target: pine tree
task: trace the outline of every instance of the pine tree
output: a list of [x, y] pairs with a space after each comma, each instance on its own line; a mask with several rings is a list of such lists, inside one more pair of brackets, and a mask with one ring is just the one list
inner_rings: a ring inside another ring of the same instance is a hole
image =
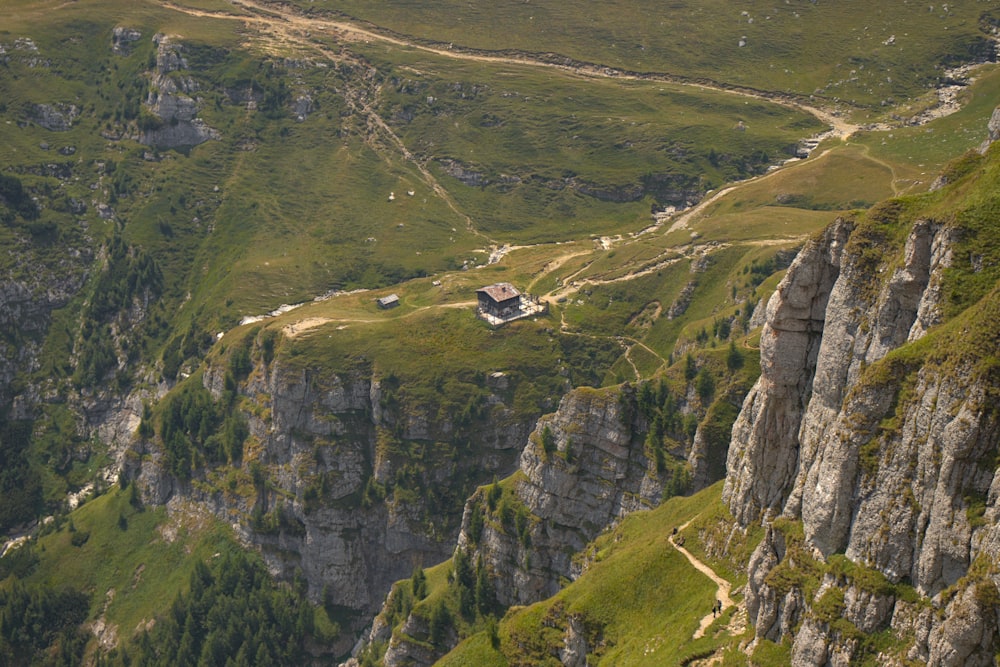
[[541, 441], [544, 452], [546, 456], [551, 456], [556, 450], [556, 444], [555, 437], [548, 425], [545, 425], [541, 434]]
[[495, 593], [492, 582], [489, 577], [488, 571], [480, 555], [477, 565], [477, 572], [475, 592], [476, 605], [479, 613], [485, 616], [492, 612], [495, 605]]
[[427, 595], [426, 585], [427, 587], [426, 576], [422, 567], [418, 566], [416, 567], [411, 577], [411, 588], [414, 599], [418, 601], [423, 599]]
[[743, 355], [736, 345], [735, 341], [730, 341], [729, 350], [727, 356], [727, 367], [730, 371], [734, 372], [742, 367], [744, 363]]
[[452, 622], [451, 615], [443, 600], [439, 598], [432, 610], [429, 625], [429, 641], [436, 646], [441, 647], [445, 639], [447, 631]]

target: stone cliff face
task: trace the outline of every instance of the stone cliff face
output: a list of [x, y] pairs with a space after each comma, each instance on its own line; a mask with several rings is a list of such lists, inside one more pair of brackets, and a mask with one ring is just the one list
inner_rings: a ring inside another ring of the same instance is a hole
[[21, 255], [18, 269], [24, 269], [19, 276], [10, 275], [0, 278], [0, 407], [9, 406], [13, 401], [11, 419], [28, 419], [32, 417], [33, 405], [42, 399], [36, 394], [39, 388], [12, 389], [11, 384], [18, 375], [36, 370], [44, 339], [48, 332], [52, 312], [66, 305], [80, 290], [86, 279], [86, 271], [93, 256], [90, 250], [72, 249], [59, 259], [58, 265], [50, 266], [34, 257], [33, 252], [26, 248]]
[[[761, 513], [780, 509], [794, 479], [798, 433], [808, 394], [811, 390], [830, 292], [840, 272], [841, 255], [853, 225], [840, 221], [803, 249], [767, 306], [766, 322], [761, 337], [761, 376], [746, 399], [734, 426], [727, 467], [730, 472], [723, 496], [738, 520], [745, 524], [757, 518]], [[754, 448], [752, 457], [746, 450]]]
[[[793, 637], [793, 664], [846, 664], [860, 655], [859, 634], [887, 630], [912, 639], [905, 655], [891, 657], [946, 665], [991, 664], [1000, 640], [998, 621], [997, 503], [1000, 481], [995, 465], [1000, 424], [995, 406], [996, 374], [989, 359], [998, 352], [996, 291], [976, 306], [962, 326], [943, 328], [944, 288], [964, 231], [957, 225], [918, 218], [901, 247], [888, 242], [879, 225], [838, 221], [800, 253], [769, 303], [761, 344], [762, 374], [734, 426], [723, 499], [743, 526], [762, 521], [768, 529], [750, 564], [746, 604], [758, 638]], [[825, 574], [818, 583], [789, 585], [784, 573], [813, 561], [821, 572], [844, 557], [870, 576]], [[788, 522], [802, 522], [802, 539], [786, 536]], [[891, 205], [869, 218], [892, 214]], [[871, 587], [872, 576], [884, 584]]]
[[[539, 421], [520, 457], [520, 474], [513, 479], [512, 500], [526, 509], [528, 519], [520, 531], [498, 512], [491, 509], [482, 491], [467, 504], [457, 548], [473, 551], [475, 560], [480, 554], [491, 575], [500, 605], [528, 604], [555, 594], [560, 589], [560, 579], [580, 574], [572, 558], [609, 525], [633, 511], [659, 505], [666, 477], [660, 474], [646, 452], [634, 420], [635, 398], [631, 391], [579, 389], [565, 396], [557, 412]], [[486, 516], [481, 536], [476, 540], [469, 522], [477, 508]]]
[[188, 66], [183, 54], [182, 46], [171, 40], [168, 36], [157, 34], [152, 38], [157, 47], [156, 68], [152, 75], [151, 88], [146, 104], [151, 113], [163, 121], [161, 126], [143, 130], [140, 140], [144, 144], [169, 148], [184, 146], [195, 146], [211, 139], [218, 139], [221, 134], [197, 117], [199, 103], [193, 96], [198, 90], [198, 85], [192, 78], [181, 74]]
[[[130, 474], [138, 477], [147, 502], [179, 506], [194, 500], [234, 527], [241, 539], [259, 548], [274, 573], [283, 578], [303, 577], [314, 600], [323, 598], [346, 611], [345, 631], [360, 630], [374, 614], [394, 581], [409, 576], [415, 565], [437, 563], [449, 557], [457, 536], [460, 504], [476, 484], [513, 470], [517, 449], [526, 437], [534, 417], [518, 419], [495, 394], [488, 401], [493, 407], [485, 423], [478, 423], [475, 446], [483, 448], [482, 457], [462, 457], [453, 440], [469, 435], [428, 407], [391, 405], [385, 398], [385, 388], [368, 366], [340, 374], [289, 366], [280, 358], [258, 365], [239, 390], [249, 432], [240, 471], [235, 477], [226, 466], [197, 472], [192, 482], [179, 481], [166, 472], [159, 445], [139, 441]], [[226, 390], [226, 368], [212, 365], [204, 375], [203, 384], [217, 399]], [[226, 473], [235, 480], [230, 485], [219, 479]], [[276, 522], [269, 525], [260, 517], [274, 516]], [[454, 507], [447, 506], [449, 493], [454, 494]], [[336, 647], [342, 653], [351, 645]]]
[[[658, 472], [643, 443], [646, 427], [638, 415], [634, 390], [627, 386], [604, 389], [579, 388], [564, 396], [556, 413], [540, 418], [521, 454], [519, 471], [501, 486], [482, 487], [467, 501], [456, 548], [478, 571], [483, 569], [496, 603], [502, 607], [536, 602], [557, 593], [565, 580], [579, 576], [585, 565], [576, 558], [597, 535], [630, 512], [659, 505], [672, 472]], [[427, 636], [426, 621], [413, 612], [395, 635], [381, 617], [377, 618], [368, 640], [372, 644], [388, 641], [384, 665], [431, 665], [440, 654], [428, 651], [426, 642], [410, 640]], [[384, 609], [391, 608], [391, 599]]]
[[985, 154], [991, 144], [999, 139], [1000, 139], [1000, 107], [997, 107], [994, 111], [988, 124], [988, 135], [981, 146], [979, 148], [979, 152]]

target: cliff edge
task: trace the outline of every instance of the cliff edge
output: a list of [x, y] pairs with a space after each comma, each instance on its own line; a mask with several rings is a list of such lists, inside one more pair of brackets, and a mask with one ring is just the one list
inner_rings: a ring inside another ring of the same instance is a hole
[[[1000, 647], [1000, 581], [998, 507], [1000, 352], [1000, 239], [996, 232], [1000, 195], [1000, 153], [994, 148], [956, 160], [944, 188], [926, 195], [884, 202], [863, 216], [839, 219], [800, 253], [769, 302], [761, 343], [762, 373], [734, 426], [723, 499], [742, 527], [762, 522], [767, 532], [750, 561], [746, 599], [756, 641], [792, 641], [792, 664], [847, 664], [877, 652], [891, 665], [916, 660], [937, 665], [989, 665]], [[867, 638], [883, 630], [905, 639], [905, 648], [884, 653]]]

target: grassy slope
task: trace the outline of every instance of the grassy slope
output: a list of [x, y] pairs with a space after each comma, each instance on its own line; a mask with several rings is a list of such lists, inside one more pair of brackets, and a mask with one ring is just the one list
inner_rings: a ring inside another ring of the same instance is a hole
[[327, 0], [299, 5], [334, 10], [404, 34], [481, 49], [557, 53], [577, 60], [642, 72], [664, 72], [756, 88], [845, 100], [876, 108], [883, 100], [919, 97], [926, 82], [940, 76], [939, 64], [957, 55], [967, 56], [970, 41], [980, 37], [978, 23], [985, 6], [975, 2], [949, 3], [948, 8], [909, 4], [885, 7], [859, 2], [774, 4], [769, 2], [681, 1], [666, 5], [648, 0], [619, 0], [585, 7], [553, 0], [525, 2], [510, 0], [481, 4], [447, 0], [430, 4], [398, 0], [373, 5], [355, 0]]
[[[666, 177], [681, 191], [709, 187], [740, 176], [740, 156], [768, 153], [776, 161], [801, 137], [821, 127], [811, 118], [760, 102], [707, 91], [694, 92], [663, 83], [574, 77], [557, 70], [513, 65], [447, 63], [438, 57], [417, 52], [400, 54], [407, 65], [383, 95], [384, 117], [406, 116], [393, 123], [403, 140], [417, 154], [457, 160], [490, 182], [485, 188], [455, 187], [452, 192], [486, 232], [519, 240], [553, 240], [644, 226], [649, 202], [645, 199], [624, 207], [572, 193], [570, 178], [604, 189], [630, 189], [649, 176]], [[545, 189], [534, 186], [535, 179], [550, 183]], [[561, 221], [556, 227], [547, 225], [546, 220]], [[745, 131], [735, 129], [742, 121]]]
[[[307, 67], [284, 72], [293, 95], [310, 94], [317, 109], [301, 124], [289, 117], [269, 119], [233, 103], [226, 92], [268, 79], [264, 56], [237, 46], [239, 22], [196, 18], [139, 3], [123, 13], [106, 4], [61, 6], [48, 13], [24, 9], [7, 22], [5, 43], [49, 25], [36, 41], [40, 56], [53, 62], [53, 67], [28, 67], [15, 57], [2, 84], [9, 116], [24, 121], [30, 104], [81, 101], [83, 113], [69, 132], [55, 134], [32, 124], [9, 127], [0, 162], [30, 170], [54, 157], [41, 143], [75, 146], [74, 170], [88, 174], [82, 181], [60, 184], [49, 178], [27, 177], [28, 186], [58, 188], [83, 201], [93, 200], [92, 184], [100, 195], [126, 171], [129, 183], [113, 205], [126, 227], [126, 237], [154, 253], [168, 278], [168, 293], [179, 299], [191, 293], [190, 315], [211, 330], [228, 327], [242, 314], [255, 314], [341, 286], [352, 287], [391, 283], [415, 274], [460, 267], [485, 240], [468, 234], [464, 218], [502, 242], [564, 239], [645, 227], [653, 195], [617, 205], [553, 185], [572, 175], [601, 192], [635, 188], [649, 175], [677, 180], [682, 189], [706, 187], [758, 167], [763, 155], [776, 156], [820, 126], [806, 116], [770, 105], [704, 91], [684, 92], [662, 84], [581, 79], [560, 71], [491, 64], [468, 64], [399, 48], [373, 50], [360, 44], [346, 67]], [[129, 141], [108, 142], [96, 132], [112, 126], [123, 84], [146, 80], [143, 72], [154, 51], [147, 38], [156, 32], [171, 32], [188, 46], [189, 73], [199, 82], [202, 116], [223, 138], [184, 152], [164, 151], [161, 161], [146, 161], [143, 148]], [[337, 91], [377, 86], [376, 108], [455, 200], [458, 212], [430, 189], [431, 184], [385, 137], [364, 136], [365, 119]], [[511, 188], [481, 190], [460, 184], [439, 167], [442, 158], [457, 159], [490, 175], [515, 174], [523, 180]], [[112, 56], [109, 47], [113, 24], [139, 28], [144, 34], [131, 56]], [[290, 48], [294, 55], [322, 62], [339, 56], [341, 45], [319, 42]], [[91, 210], [85, 216], [98, 239], [111, 228]], [[368, 61], [378, 69], [375, 83], [361, 82], [356, 68]], [[119, 175], [102, 173], [97, 163], [113, 160]], [[718, 168], [706, 161], [710, 151], [725, 157]], [[415, 114], [408, 124], [397, 119], [401, 111]], [[566, 118], [567, 104], [574, 106], [576, 118]], [[730, 132], [742, 120], [748, 131]]]
[[[70, 585], [91, 595], [91, 619], [104, 615], [108, 623], [116, 626], [120, 637], [130, 637], [140, 624], [163, 612], [176, 593], [185, 589], [195, 561], [208, 559], [221, 549], [232, 548], [235, 542], [228, 528], [197, 514], [175, 516], [169, 519], [162, 508], [139, 511], [129, 504], [128, 493], [115, 488], [83, 505], [63, 519], [71, 522], [75, 532], [70, 532], [68, 522], [61, 529], [41, 537], [34, 549], [40, 560], [36, 570], [25, 579], [26, 583], [55, 587]], [[79, 548], [71, 543], [72, 536], [89, 532], [89, 538]]]
[[551, 322], [544, 318], [537, 321], [524, 321], [493, 331], [475, 318], [468, 308], [446, 310], [442, 313], [427, 312], [387, 319], [385, 325], [373, 324], [365, 326], [337, 324], [316, 329], [288, 344], [291, 363], [318, 364], [327, 372], [346, 367], [353, 360], [363, 358], [374, 359], [378, 375], [395, 374], [402, 380], [404, 394], [414, 399], [414, 404], [436, 404], [445, 408], [453, 402], [463, 403], [469, 397], [463, 392], [442, 391], [443, 384], [476, 382], [475, 376], [502, 371], [529, 382], [519, 385], [513, 402], [520, 408], [533, 412], [543, 406], [551, 411], [555, 406], [554, 397], [560, 395], [565, 379], [552, 373], [561, 358], [575, 384], [600, 384], [600, 370], [621, 353], [613, 342], [569, 339], [551, 336]]
[[961, 92], [963, 106], [957, 112], [918, 127], [907, 127], [878, 131], [858, 131], [846, 141], [825, 141], [808, 161], [797, 163], [741, 188], [708, 206], [689, 226], [708, 239], [760, 239], [811, 233], [829, 222], [837, 211], [868, 206], [887, 197], [924, 191], [948, 162], [981, 142], [985, 137], [984, 125], [995, 107], [1000, 91], [1000, 69], [985, 67], [978, 71], [972, 84]]
[[[109, 143], [96, 136], [94, 122], [82, 118], [70, 132], [56, 135], [32, 125], [12, 134], [2, 157], [7, 163], [31, 163], [52, 158], [37, 146], [57, 138], [77, 147], [78, 154], [113, 160], [136, 175], [138, 193], [123, 199], [115, 208], [128, 219], [127, 236], [154, 252], [174, 282], [172, 294], [195, 296], [188, 310], [211, 330], [231, 324], [239, 314], [259, 313], [284, 302], [297, 302], [334, 287], [378, 284], [421, 271], [457, 267], [481, 241], [467, 235], [462, 218], [431, 193], [422, 176], [383, 148], [373, 152], [352, 134], [351, 123], [340, 118], [346, 103], [330, 91], [349, 83], [337, 69], [297, 73], [299, 89], [314, 94], [320, 109], [301, 125], [288, 118], [270, 123], [230, 105], [217, 106], [222, 94], [211, 85], [238, 80], [260, 66], [234, 50], [220, 62], [192, 56], [204, 91], [203, 117], [225, 138], [157, 163], [145, 163], [135, 145]], [[684, 93], [664, 84], [589, 80], [509, 65], [463, 64], [404, 49], [383, 49], [366, 55], [385, 73], [380, 107], [388, 119], [403, 108], [414, 113], [412, 122], [392, 122], [403, 141], [420, 156], [454, 158], [492, 175], [509, 174], [559, 180], [571, 173], [584, 181], [622, 188], [659, 171], [695, 177], [709, 187], [727, 174], [697, 154], [771, 152], [808, 132], [803, 116], [713, 93]], [[110, 26], [101, 12], [117, 16], [116, 24], [175, 32], [190, 42], [235, 47], [236, 22], [204, 20], [139, 4], [124, 13], [102, 6], [74, 6], [43, 14], [35, 7], [16, 10], [6, 28], [11, 39], [43, 19], [56, 25], [46, 34], [57, 35], [75, 25], [93, 25], [84, 40], [68, 42], [71, 60], [56, 71], [27, 70], [3, 84], [9, 113], [29, 102], [85, 98], [90, 80], [105, 81], [107, 101], [95, 101], [94, 111], [100, 118], [102, 103], [111, 112], [116, 69], [137, 67], [149, 57], [149, 45], [127, 58], [109, 56], [88, 65], [84, 53], [108, 53]], [[500, 191], [462, 186], [431, 161], [431, 168], [477, 225], [503, 239], [542, 240], [637, 229], [646, 224], [649, 199], [616, 205], [564, 190], [521, 184]], [[874, 200], [880, 179], [871, 178], [873, 192], [853, 197], [828, 195], [806, 206], [828, 208]], [[814, 229], [821, 221], [814, 211], [782, 222], [779, 233], [786, 236]], [[754, 235], [775, 233], [770, 210], [746, 229]], [[44, 56], [66, 48], [52, 37], [35, 40]], [[87, 183], [65, 185], [67, 195], [85, 199]], [[416, 195], [387, 202], [387, 192], [412, 190]], [[88, 212], [93, 232], [110, 228]], [[878, 165], [847, 165], [856, 180], [859, 166], [877, 173]], [[730, 132], [742, 119], [748, 132]], [[325, 45], [308, 53], [322, 59]], [[52, 182], [28, 177], [32, 186]], [[786, 193], [795, 197], [806, 183]], [[91, 181], [107, 182], [95, 171]], [[241, 150], [249, 140], [256, 150]], [[781, 208], [778, 217], [795, 213]], [[427, 96], [437, 99], [428, 110]]]
[[897, 178], [912, 181], [917, 191], [927, 186], [936, 176], [945, 163], [972, 147], [976, 146], [985, 138], [983, 124], [996, 106], [1000, 91], [1000, 72], [994, 67], [985, 67], [977, 73], [975, 82], [960, 93], [960, 98], [963, 103], [962, 110], [952, 115], [938, 119], [925, 126], [900, 128], [887, 132], [860, 133], [851, 139], [867, 147], [869, 156], [892, 164], [897, 172]]
[[[551, 598], [528, 607], [511, 609], [499, 625], [500, 648], [493, 650], [484, 631], [469, 638], [441, 660], [439, 665], [488, 664], [558, 664], [553, 652], [562, 647], [566, 619], [572, 615], [587, 629], [591, 665], [677, 665], [687, 656], [737, 641], [726, 633], [694, 641], [690, 639], [702, 617], [711, 612], [716, 586], [691, 566], [687, 559], [667, 543], [672, 529], [688, 521], [707, 508], [720, 504], [721, 483], [688, 498], [673, 498], [654, 510], [632, 514], [615, 529], [601, 536], [584, 552], [593, 559], [585, 574]], [[718, 629], [730, 620], [726, 614], [713, 626]]]
[[[38, 562], [23, 579], [25, 585], [57, 589], [69, 586], [90, 596], [88, 623], [104, 622], [105, 641], [128, 641], [144, 628], [151, 628], [157, 617], [165, 614], [176, 596], [187, 592], [192, 571], [198, 562], [210, 562], [227, 551], [241, 549], [230, 528], [194, 507], [185, 508], [168, 516], [163, 508], [138, 508], [130, 503], [130, 491], [114, 486], [107, 492], [87, 501], [77, 509], [58, 518], [58, 528], [51, 525], [31, 547]], [[337, 632], [322, 607], [316, 607], [316, 633], [331, 636]], [[0, 581], [0, 587], [8, 585], [8, 581]], [[73, 545], [74, 537], [83, 544]]]

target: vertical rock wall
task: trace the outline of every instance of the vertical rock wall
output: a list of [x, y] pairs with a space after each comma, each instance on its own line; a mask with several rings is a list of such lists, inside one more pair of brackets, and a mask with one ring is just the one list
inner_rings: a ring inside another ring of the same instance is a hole
[[[273, 573], [287, 580], [302, 576], [314, 600], [325, 596], [352, 619], [343, 629], [359, 631], [374, 614], [394, 581], [409, 576], [416, 565], [437, 563], [449, 557], [457, 537], [459, 504], [450, 515], [433, 515], [426, 498], [392, 492], [398, 472], [413, 463], [406, 453], [385, 444], [390, 441], [420, 450], [426, 469], [420, 473], [423, 486], [445, 488], [464, 479], [485, 483], [492, 475], [508, 475], [515, 465], [518, 448], [527, 437], [533, 417], [517, 418], [496, 393], [489, 396], [490, 415], [477, 425], [476, 445], [484, 454], [473, 461], [453, 454], [451, 440], [459, 435], [458, 429], [435, 409], [422, 411], [419, 406], [385, 407], [382, 387], [370, 368], [340, 374], [296, 368], [284, 363], [280, 356], [271, 363], [258, 365], [240, 390], [242, 409], [250, 431], [238, 484], [229, 487], [211, 467], [197, 471], [192, 482], [180, 482], [165, 471], [157, 445], [139, 442], [135, 453], [143, 457], [134, 475], [138, 475], [147, 502], [179, 507], [193, 500], [232, 525], [242, 540], [259, 548]], [[215, 397], [224, 395], [226, 368], [216, 365], [208, 368], [202, 382]], [[283, 517], [280, 527], [266, 531], [254, 526], [253, 516], [275, 512], [279, 506]], [[258, 465], [267, 482], [248, 490], [248, 469]], [[366, 495], [370, 486], [383, 488], [382, 492]]]
[[[840, 220], [802, 251], [770, 301], [761, 345], [762, 377], [745, 402], [733, 432], [724, 499], [743, 526], [763, 520], [769, 528], [750, 563], [746, 603], [758, 637], [776, 640], [792, 634], [794, 664], [847, 664], [860, 649], [854, 634], [889, 629], [913, 636], [906, 659], [949, 665], [991, 664], [998, 645], [997, 586], [1000, 581], [995, 523], [1000, 479], [995, 470], [1000, 423], [990, 397], [995, 381], [982, 362], [998, 352], [996, 335], [982, 337], [1000, 318], [997, 299], [988, 300], [965, 328], [921, 342], [941, 322], [942, 286], [960, 233], [956, 227], [918, 219], [898, 250], [870, 226], [860, 230]], [[773, 573], [807, 559], [824, 568], [835, 553], [884, 579], [883, 588], [865, 588], [857, 577], [827, 575], [816, 590], [784, 584]], [[802, 523], [805, 541], [794, 547], [770, 522], [777, 517]], [[846, 627], [816, 610], [829, 608], [833, 598]], [[901, 591], [912, 589], [924, 607], [903, 601]], [[894, 353], [909, 342], [909, 354]]]
[[[520, 456], [520, 472], [513, 480], [513, 495], [530, 516], [525, 536], [484, 505], [483, 494], [477, 494], [467, 504], [457, 548], [472, 550], [474, 560], [483, 556], [501, 605], [529, 604], [557, 593], [563, 580], [579, 573], [572, 558], [605, 528], [632, 511], [659, 505], [665, 480], [648, 457], [634, 427], [635, 399], [630, 389], [583, 389], [577, 389], [564, 397], [557, 412], [540, 420]], [[470, 519], [477, 503], [486, 516], [482, 537], [476, 542], [470, 534]], [[552, 438], [547, 452], [543, 438]]]
[[791, 489], [797, 469], [799, 444], [798, 435], [816, 372], [816, 364], [831, 291], [839, 276], [843, 250], [853, 225], [846, 221], [839, 221], [806, 246], [792, 265], [767, 306], [767, 315], [761, 338], [761, 376], [745, 400], [742, 410], [734, 425], [727, 465], [729, 472], [722, 497], [740, 523], [747, 524], [763, 515], [779, 512]]

